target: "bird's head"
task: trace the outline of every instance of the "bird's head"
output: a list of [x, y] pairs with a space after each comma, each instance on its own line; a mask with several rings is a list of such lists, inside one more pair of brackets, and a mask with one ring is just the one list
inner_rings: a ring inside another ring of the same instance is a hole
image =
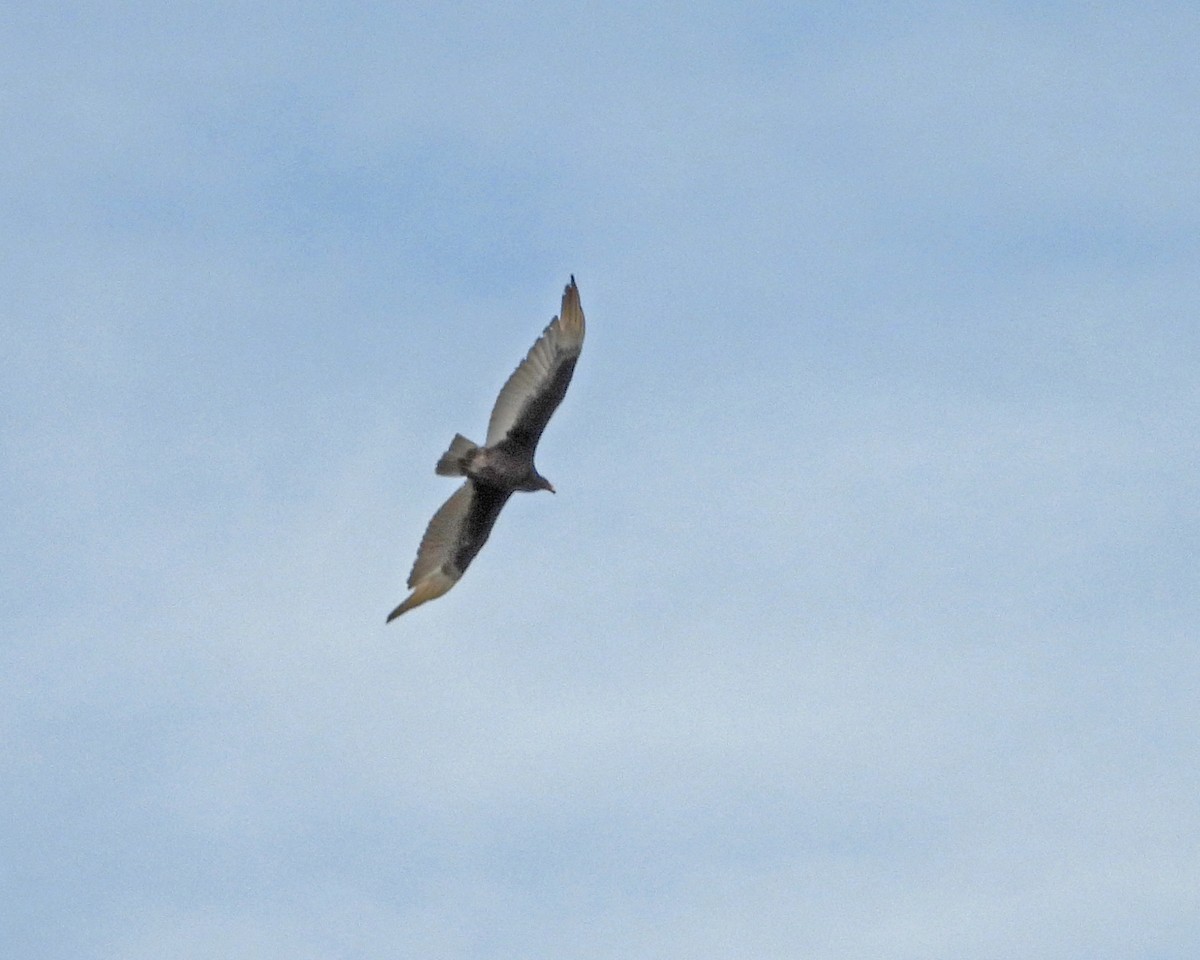
[[544, 477], [535, 471], [533, 471], [524, 489], [532, 492], [540, 490], [547, 490], [552, 493], [556, 493], [554, 486]]

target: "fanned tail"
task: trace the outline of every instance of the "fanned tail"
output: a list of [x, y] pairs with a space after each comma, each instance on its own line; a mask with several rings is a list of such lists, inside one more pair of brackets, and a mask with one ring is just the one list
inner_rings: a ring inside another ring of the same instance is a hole
[[465, 475], [467, 463], [478, 449], [477, 445], [460, 434], [456, 434], [453, 439], [448, 450], [438, 460], [435, 469], [437, 475], [450, 477]]

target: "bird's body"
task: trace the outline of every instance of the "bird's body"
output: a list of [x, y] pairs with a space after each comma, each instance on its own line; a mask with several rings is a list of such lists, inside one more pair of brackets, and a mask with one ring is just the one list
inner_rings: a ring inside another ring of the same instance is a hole
[[455, 455], [454, 444], [439, 462], [436, 472], [446, 476], [464, 475], [476, 483], [488, 485], [513, 492], [518, 491], [532, 492], [541, 489], [551, 489], [533, 466], [532, 457], [515, 444], [505, 440], [493, 447], [477, 447], [460, 435], [456, 435], [454, 443], [467, 446], [462, 453]]
[[490, 417], [486, 445], [477, 445], [458, 433], [437, 463], [435, 472], [444, 476], [464, 476], [468, 478], [430, 520], [408, 581], [412, 594], [389, 615], [388, 621], [450, 590], [485, 543], [500, 512], [513, 492], [555, 489], [536, 469], [533, 458], [542, 432], [567, 390], [584, 340], [585, 322], [574, 277], [564, 291], [560, 315], [555, 317], [502, 388]]

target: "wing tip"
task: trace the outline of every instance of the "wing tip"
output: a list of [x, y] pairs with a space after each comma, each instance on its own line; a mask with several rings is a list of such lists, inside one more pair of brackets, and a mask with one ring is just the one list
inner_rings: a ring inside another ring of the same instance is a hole
[[452, 577], [443, 570], [439, 568], [418, 583], [414, 585], [411, 594], [389, 614], [385, 622], [389, 623], [403, 614], [427, 602], [443, 595], [457, 582], [457, 577]]
[[559, 317], [559, 326], [568, 343], [575, 345], [582, 344], [585, 332], [585, 321], [575, 277], [571, 274], [569, 283], [564, 289]]

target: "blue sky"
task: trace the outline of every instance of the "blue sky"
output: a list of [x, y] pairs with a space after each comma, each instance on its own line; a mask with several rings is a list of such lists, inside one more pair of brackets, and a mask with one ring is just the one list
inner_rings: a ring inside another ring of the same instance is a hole
[[[17, 3], [0, 29], [0, 311], [0, 511], [1, 953], [24, 958], [781, 958], [1191, 960], [1200, 950], [1199, 482], [1200, 240], [1200, 13], [1187, 3], [425, 5]], [[488, 545], [455, 591], [386, 627], [428, 518], [454, 487], [431, 470], [453, 433], [481, 436], [496, 391], [553, 313], [569, 273], [578, 277], [590, 336], [568, 397], [545, 435], [538, 464], [559, 495], [514, 497]]]

